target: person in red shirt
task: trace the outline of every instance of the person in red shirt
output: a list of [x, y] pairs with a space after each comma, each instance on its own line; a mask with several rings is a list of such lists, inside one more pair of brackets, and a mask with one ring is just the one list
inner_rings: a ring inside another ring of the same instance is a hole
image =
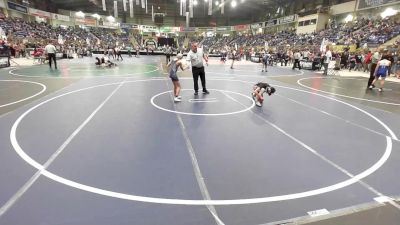
[[371, 63], [372, 55], [371, 51], [368, 51], [368, 52], [365, 56], [363, 64], [364, 64], [364, 72], [369, 71], [369, 64]]

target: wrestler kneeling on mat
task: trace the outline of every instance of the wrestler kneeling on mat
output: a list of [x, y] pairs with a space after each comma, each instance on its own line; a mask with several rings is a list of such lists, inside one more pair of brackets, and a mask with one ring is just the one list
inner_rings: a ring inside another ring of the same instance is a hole
[[253, 91], [252, 96], [255, 101], [257, 106], [261, 107], [264, 100], [263, 94], [266, 93], [270, 96], [276, 91], [274, 87], [270, 86], [268, 83], [260, 82], [253, 87]]

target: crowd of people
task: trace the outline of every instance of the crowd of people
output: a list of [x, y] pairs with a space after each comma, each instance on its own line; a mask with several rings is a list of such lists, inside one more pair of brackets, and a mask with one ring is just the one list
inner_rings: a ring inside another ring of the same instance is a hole
[[[400, 24], [399, 17], [395, 16], [383, 19], [377, 19], [363, 18], [351, 23], [338, 23], [333, 19], [323, 31], [307, 34], [297, 34], [295, 28], [273, 33], [236, 35], [205, 37], [195, 35], [190, 37], [180, 36], [176, 39], [178, 48], [172, 51], [184, 53], [191, 49], [183, 47], [189, 43], [197, 42], [204, 46], [204, 50], [209, 54], [221, 55], [223, 59], [244, 59], [251, 60], [256, 57], [261, 61], [264, 56], [268, 54], [269, 64], [279, 63], [287, 65], [293, 63], [295, 53], [299, 52], [302, 60], [314, 62], [311, 69], [318, 69], [322, 67], [323, 61], [323, 55], [320, 49], [322, 42], [345, 46], [356, 46], [355, 51], [351, 51], [347, 48], [341, 49], [339, 53], [332, 50], [333, 59], [336, 63], [336, 67], [340, 69], [367, 71], [368, 51], [369, 47], [376, 47], [400, 34]], [[58, 52], [64, 53], [70, 58], [74, 52], [80, 57], [94, 51], [121, 52], [121, 50], [127, 50], [129, 54], [145, 49], [149, 53], [156, 51], [168, 52], [172, 50], [167, 46], [143, 46], [143, 35], [136, 33], [131, 33], [123, 29], [111, 29], [94, 27], [88, 28], [61, 26], [54, 27], [45, 23], [29, 22], [14, 18], [2, 18], [0, 24], [3, 38], [7, 40], [13, 56], [24, 56], [30, 53], [25, 49], [34, 48], [34, 56], [41, 54], [45, 46], [52, 40]], [[392, 64], [396, 61], [399, 49], [400, 39], [392, 45], [387, 48], [387, 54]]]
[[296, 34], [296, 29], [290, 29], [278, 32], [263, 34], [252, 34], [233, 36], [217, 36], [204, 38], [203, 45], [212, 53], [218, 54], [227, 47], [244, 48], [264, 48], [264, 46], [273, 46], [276, 50], [280, 50], [284, 49], [288, 46], [295, 48], [309, 49], [312, 51], [318, 51], [323, 41], [340, 45], [354, 45], [358, 48], [374, 48], [395, 37], [400, 34], [400, 22], [396, 16], [383, 19], [369, 19], [363, 18], [352, 23], [337, 23], [333, 20], [327, 28], [319, 32], [314, 32], [310, 34]]

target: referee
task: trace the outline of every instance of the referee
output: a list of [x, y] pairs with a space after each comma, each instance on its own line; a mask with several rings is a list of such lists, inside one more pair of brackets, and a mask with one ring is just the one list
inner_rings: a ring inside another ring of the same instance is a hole
[[51, 69], [52, 62], [52, 58], [54, 61], [55, 69], [57, 69], [56, 54], [56, 49], [54, 45], [50, 43], [45, 47], [45, 52], [47, 55], [48, 56], [50, 69]]
[[198, 95], [198, 88], [199, 90], [198, 83], [198, 79], [200, 75], [200, 77], [203, 89], [203, 94], [209, 94], [209, 92], [206, 88], [206, 83], [204, 67], [203, 63], [203, 59], [205, 60], [207, 67], [208, 65], [208, 57], [204, 55], [203, 50], [202, 48], [198, 48], [198, 43], [192, 43], [190, 52], [187, 55], [187, 61], [190, 61], [192, 66], [192, 71], [194, 83], [194, 91], [195, 91], [194, 95]]

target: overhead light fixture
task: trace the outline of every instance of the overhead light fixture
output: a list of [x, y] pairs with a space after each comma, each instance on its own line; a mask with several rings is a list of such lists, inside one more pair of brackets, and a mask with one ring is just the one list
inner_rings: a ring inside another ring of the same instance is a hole
[[232, 1], [231, 2], [231, 7], [234, 8], [237, 6], [237, 2], [234, 0]]
[[217, 7], [219, 5], [219, 1], [216, 1], [215, 4]]
[[193, 3], [195, 6], [198, 5], [198, 1], [196, 0], [194, 0]]

